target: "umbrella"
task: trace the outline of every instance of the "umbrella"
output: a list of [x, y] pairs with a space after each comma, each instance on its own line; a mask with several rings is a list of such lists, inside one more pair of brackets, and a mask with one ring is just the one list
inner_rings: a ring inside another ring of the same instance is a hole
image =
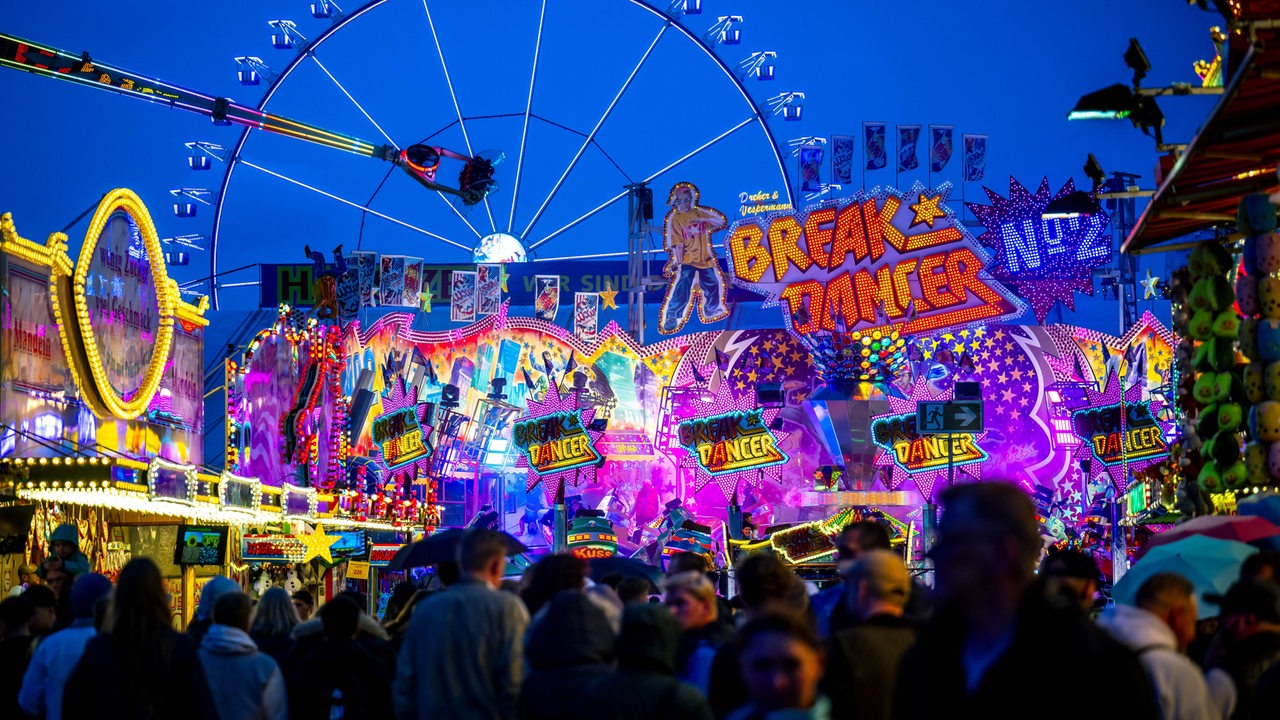
[[607, 575], [616, 572], [626, 577], [639, 577], [647, 579], [656, 587], [657, 583], [661, 577], [661, 569], [634, 559], [614, 555], [606, 558], [596, 558], [589, 561], [591, 579], [598, 582]]
[[1238, 577], [1240, 567], [1244, 559], [1256, 552], [1256, 548], [1244, 543], [1201, 536], [1191, 536], [1183, 539], [1152, 548], [1113, 586], [1112, 597], [1118, 603], [1133, 604], [1138, 590], [1147, 579], [1156, 574], [1166, 572], [1177, 573], [1191, 582], [1199, 596], [1199, 614], [1200, 620], [1218, 615], [1217, 605], [1206, 599], [1207, 595], [1222, 595]]
[[1271, 490], [1253, 495], [1248, 496], [1238, 501], [1237, 506], [1239, 515], [1260, 517], [1280, 526], [1280, 496]]
[[1241, 516], [1212, 515], [1199, 517], [1177, 525], [1168, 531], [1157, 534], [1149, 541], [1143, 551], [1144, 554], [1162, 545], [1180, 540], [1187, 537], [1199, 535], [1226, 540], [1253, 543], [1280, 536], [1280, 527], [1262, 517], [1246, 515]]
[[[387, 567], [390, 572], [401, 571], [409, 568], [426, 566], [455, 561], [458, 545], [464, 531], [458, 528], [450, 528], [436, 533], [416, 542], [408, 544], [399, 549]], [[527, 547], [509, 534], [503, 533], [507, 544], [507, 554], [511, 555], [529, 551]]]

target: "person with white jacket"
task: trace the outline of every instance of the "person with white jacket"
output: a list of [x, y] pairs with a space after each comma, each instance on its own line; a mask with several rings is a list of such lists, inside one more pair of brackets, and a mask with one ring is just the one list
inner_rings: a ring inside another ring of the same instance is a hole
[[1147, 579], [1138, 589], [1133, 606], [1117, 605], [1103, 613], [1097, 622], [1120, 642], [1136, 653], [1156, 694], [1161, 716], [1164, 720], [1195, 720], [1203, 718], [1228, 718], [1234, 709], [1234, 686], [1227, 682], [1208, 682], [1203, 672], [1184, 652], [1195, 635], [1197, 616], [1197, 603], [1194, 586], [1185, 578], [1175, 573], [1158, 573]]

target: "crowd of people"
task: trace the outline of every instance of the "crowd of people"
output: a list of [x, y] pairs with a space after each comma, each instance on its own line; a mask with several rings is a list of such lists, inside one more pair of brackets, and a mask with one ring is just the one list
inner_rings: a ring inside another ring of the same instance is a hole
[[57, 591], [33, 574], [25, 589], [0, 603], [0, 717], [83, 718], [360, 719], [567, 718], [785, 720], [804, 718], [1065, 718], [1088, 714], [1129, 719], [1254, 720], [1280, 718], [1280, 559], [1266, 552], [1248, 559], [1211, 622], [1200, 621], [1202, 599], [1188, 579], [1173, 573], [1154, 574], [1141, 585], [1133, 603], [1100, 608], [1098, 568], [1090, 556], [1070, 551], [1045, 556], [1032, 502], [1013, 485], [991, 482], [947, 489], [933, 552], [934, 587], [912, 578], [884, 528], [871, 520], [850, 525], [837, 539], [841, 583], [814, 594], [775, 554], [748, 555], [735, 567], [733, 593], [700, 555], [675, 555], [658, 585], [649, 578], [614, 575], [591, 581], [587, 563], [569, 555], [543, 556], [518, 583], [507, 579], [507, 536], [487, 529], [468, 529], [459, 542], [457, 561], [436, 567], [437, 587], [396, 586], [381, 621], [364, 612], [367, 598], [347, 591], [318, 606], [308, 593], [271, 588], [255, 602], [227, 577], [208, 581], [187, 632], [175, 631], [160, 570], [145, 557], [129, 561], [114, 584], [102, 575], [68, 570], [78, 562], [74, 541], [55, 550], [64, 581]]

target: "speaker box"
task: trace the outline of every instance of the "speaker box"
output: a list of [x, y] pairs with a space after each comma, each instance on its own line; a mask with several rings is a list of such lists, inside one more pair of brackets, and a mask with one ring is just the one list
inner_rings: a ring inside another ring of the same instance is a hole
[[761, 407], [779, 406], [785, 404], [785, 395], [782, 389], [781, 383], [761, 383], [756, 385], [756, 397], [757, 405]]

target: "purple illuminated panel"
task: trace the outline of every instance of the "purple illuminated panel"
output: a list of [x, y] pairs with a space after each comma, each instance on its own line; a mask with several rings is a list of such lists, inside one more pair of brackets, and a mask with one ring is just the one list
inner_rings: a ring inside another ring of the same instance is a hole
[[153, 499], [163, 499], [184, 502], [189, 501], [188, 488], [188, 472], [182, 469], [153, 464], [148, 470], [148, 481], [151, 488], [151, 495]]
[[159, 326], [160, 315], [152, 269], [137, 225], [127, 212], [119, 210], [110, 216], [100, 236], [88, 268], [84, 289], [91, 325], [108, 381], [124, 399], [132, 398], [142, 384], [155, 349], [155, 334]]
[[311, 505], [309, 497], [307, 493], [299, 492], [288, 492], [286, 489], [284, 513], [287, 516], [306, 516], [310, 514], [311, 510]]

